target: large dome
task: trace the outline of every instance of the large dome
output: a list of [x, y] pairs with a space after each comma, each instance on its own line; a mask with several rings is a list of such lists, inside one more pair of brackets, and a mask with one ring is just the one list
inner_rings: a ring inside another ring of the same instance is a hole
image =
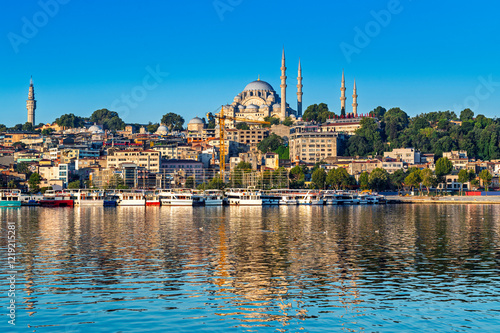
[[191, 119], [188, 124], [203, 124], [203, 120], [198, 117], [194, 117], [196, 118]]
[[264, 81], [258, 80], [257, 80], [250, 83], [245, 87], [244, 91], [260, 90], [269, 91], [274, 91], [273, 87], [268, 83]]

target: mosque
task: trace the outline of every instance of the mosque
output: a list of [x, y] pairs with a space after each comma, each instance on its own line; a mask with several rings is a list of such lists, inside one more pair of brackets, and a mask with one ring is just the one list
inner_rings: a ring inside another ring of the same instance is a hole
[[[289, 117], [294, 121], [302, 118], [302, 98], [303, 94], [302, 89], [302, 71], [300, 59], [298, 66], [296, 110], [287, 103], [286, 92], [287, 84], [285, 53], [283, 49], [282, 58], [280, 83], [281, 97], [269, 83], [259, 79], [248, 84], [241, 93], [235, 96], [232, 103], [223, 106], [225, 116], [262, 121], [267, 117], [275, 117], [282, 121]], [[346, 99], [345, 94], [346, 89], [345, 84], [344, 72], [342, 72], [341, 93], [341, 110], [345, 110]], [[357, 118], [357, 99], [356, 84], [354, 80], [353, 101], [353, 109], [352, 113], [347, 112], [345, 113]], [[234, 121], [226, 121], [227, 128], [235, 128], [236, 122]]]

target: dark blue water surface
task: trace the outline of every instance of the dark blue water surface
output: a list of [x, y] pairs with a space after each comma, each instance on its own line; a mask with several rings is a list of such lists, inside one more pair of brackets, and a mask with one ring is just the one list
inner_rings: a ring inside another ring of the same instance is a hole
[[[0, 332], [351, 332], [500, 332], [500, 205], [387, 205], [383, 206], [273, 207], [267, 208], [221, 207], [177, 208], [173, 207], [61, 208], [27, 208], [1, 209], [0, 272]], [[8, 304], [7, 221], [16, 222], [16, 327], [8, 324]]]

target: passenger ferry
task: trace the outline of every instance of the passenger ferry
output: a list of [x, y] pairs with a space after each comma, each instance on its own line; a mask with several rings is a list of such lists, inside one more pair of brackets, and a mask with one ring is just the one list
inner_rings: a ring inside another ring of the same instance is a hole
[[337, 202], [337, 204], [359, 204], [360, 202], [359, 196], [356, 192], [352, 191], [346, 192], [348, 191], [340, 191], [335, 193], [335, 199]]
[[224, 191], [220, 190], [213, 189], [211, 190], [205, 190], [203, 194], [204, 196], [204, 202], [205, 206], [222, 206], [224, 197], [223, 192]]
[[20, 199], [21, 201], [21, 205], [24, 206], [40, 206], [40, 200], [44, 199], [43, 198], [43, 195], [21, 195]]
[[262, 205], [279, 205], [280, 203], [281, 196], [280, 196], [276, 193], [272, 191], [263, 191], [261, 194]]
[[[80, 190], [75, 193], [75, 205], [81, 206], [93, 206], [102, 207], [112, 205], [109, 201], [111, 200], [107, 198], [106, 192], [102, 190]], [[112, 202], [116, 205], [116, 200]], [[108, 203], [104, 202], [108, 201]]]
[[0, 207], [20, 207], [21, 205], [21, 191], [16, 189], [11, 189], [13, 190], [0, 190]]
[[378, 197], [376, 194], [366, 193], [368, 192], [363, 192], [358, 195], [359, 203], [362, 204], [377, 204], [378, 202]]
[[329, 190], [323, 192], [323, 196], [324, 204], [327, 205], [337, 205], [338, 203], [337, 199], [336, 201], [335, 191]]
[[114, 194], [118, 197], [117, 204], [119, 206], [145, 206], [146, 202], [144, 195], [144, 192], [141, 190], [133, 191], [135, 190], [117, 190]]
[[229, 205], [261, 206], [262, 204], [261, 193], [254, 188], [249, 188], [247, 189], [228, 189], [226, 192], [227, 201]]
[[306, 192], [302, 191], [297, 193], [297, 198], [299, 206], [300, 205], [323, 205], [324, 203], [323, 197], [321, 193], [318, 191], [308, 191]]
[[199, 206], [204, 204], [203, 194], [194, 191], [190, 189], [174, 189], [170, 190], [164, 191], [160, 193], [161, 205], [170, 206]]
[[40, 200], [40, 205], [44, 207], [73, 207], [74, 203], [73, 196], [68, 192], [57, 192], [53, 190], [47, 190], [43, 196], [43, 200]]
[[145, 194], [146, 206], [160, 206], [161, 202], [160, 200], [160, 196], [158, 191], [147, 191]]
[[291, 191], [287, 189], [274, 189], [276, 190], [271, 190], [271, 194], [272, 193], [279, 197], [279, 205], [297, 205], [298, 201], [295, 194]]

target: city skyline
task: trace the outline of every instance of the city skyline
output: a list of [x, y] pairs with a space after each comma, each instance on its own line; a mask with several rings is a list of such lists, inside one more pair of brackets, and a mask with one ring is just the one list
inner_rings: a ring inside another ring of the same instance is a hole
[[[452, 110], [458, 113], [468, 106], [477, 114], [495, 117], [500, 98], [500, 76], [495, 61], [499, 53], [495, 21], [487, 18], [496, 11], [468, 6], [465, 2], [454, 3], [453, 7], [434, 3], [431, 8], [425, 2], [407, 1], [377, 1], [370, 4], [337, 4], [323, 3], [316, 8], [305, 7], [298, 11], [297, 2], [277, 3], [234, 1], [206, 1], [194, 7], [184, 3], [166, 4], [149, 3], [140, 7], [129, 1], [122, 2], [119, 8], [107, 3], [88, 2], [85, 6], [75, 1], [31, 1], [27, 7], [9, 3], [8, 17], [3, 17], [4, 52], [0, 56], [5, 64], [1, 89], [3, 122], [7, 126], [26, 122], [26, 102], [29, 76], [33, 75], [37, 97], [36, 123], [48, 123], [66, 112], [88, 117], [96, 109], [106, 108], [118, 112], [126, 123], [160, 122], [162, 114], [170, 112], [178, 113], [187, 121], [196, 116], [201, 117], [232, 101], [233, 97], [258, 76], [279, 91], [281, 50], [284, 45], [287, 56], [287, 102], [295, 106], [297, 65], [301, 58], [303, 81], [303, 109], [312, 104], [327, 103], [331, 111], [340, 113], [340, 88], [342, 68], [345, 72], [348, 112], [352, 101], [351, 94], [355, 78], [359, 95], [358, 113], [366, 113], [380, 105], [386, 108], [399, 107], [412, 116], [424, 112]], [[258, 11], [283, 14], [284, 20], [263, 20]], [[126, 99], [135, 93], [136, 98]]]

